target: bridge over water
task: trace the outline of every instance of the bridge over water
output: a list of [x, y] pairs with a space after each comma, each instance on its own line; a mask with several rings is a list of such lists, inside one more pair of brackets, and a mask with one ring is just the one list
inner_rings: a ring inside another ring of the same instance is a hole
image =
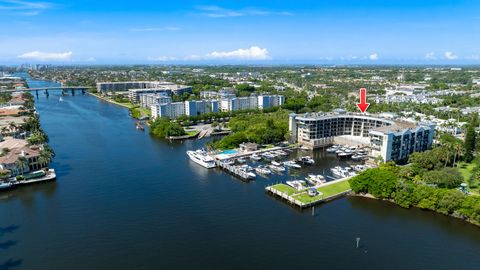
[[85, 86], [46, 86], [44, 87], [27, 88], [15, 89], [4, 89], [0, 90], [0, 92], [9, 92], [28, 91], [38, 91], [45, 90], [43, 91], [54, 90], [58, 90], [67, 91], [69, 90], [73, 92], [74, 91], [82, 91], [82, 93], [91, 88], [93, 87]]

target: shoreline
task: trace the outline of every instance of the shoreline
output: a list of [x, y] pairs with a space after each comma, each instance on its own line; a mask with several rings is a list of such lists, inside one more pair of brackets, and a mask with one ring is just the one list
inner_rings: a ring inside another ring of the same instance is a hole
[[398, 207], [406, 209], [415, 208], [425, 211], [431, 212], [460, 220], [473, 225], [480, 227], [480, 223], [474, 222], [473, 220], [462, 218], [461, 216], [457, 216], [452, 214], [445, 214], [440, 212], [425, 208], [421, 208], [417, 206], [411, 206], [410, 208], [406, 208], [402, 207], [396, 203], [392, 200], [383, 199], [377, 198], [370, 194], [365, 194], [350, 192], [350, 193], [345, 195], [352, 197], [357, 197], [375, 200], [386, 202], [390, 203]]
[[101, 95], [87, 91], [86, 93], [95, 97], [99, 99], [107, 102], [113, 104], [129, 109], [133, 108], [135, 106], [129, 106], [125, 104], [119, 103], [114, 101], [101, 96]]

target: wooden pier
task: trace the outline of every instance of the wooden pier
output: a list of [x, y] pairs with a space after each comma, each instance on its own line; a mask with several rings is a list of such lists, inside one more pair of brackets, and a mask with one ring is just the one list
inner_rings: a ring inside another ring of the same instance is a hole
[[[291, 205], [297, 207], [301, 209], [312, 207], [321, 203], [327, 202], [343, 196], [351, 192], [351, 189], [347, 189], [337, 193], [326, 196], [327, 197], [317, 195], [318, 198], [314, 200], [306, 202], [296, 198], [296, 196], [300, 195], [306, 192], [306, 189], [293, 194], [289, 194], [277, 189], [273, 185], [265, 187], [265, 191], [270, 194], [285, 201]], [[347, 181], [352, 177], [348, 177], [328, 182], [318, 187], [319, 189], [330, 185], [334, 185], [341, 182]]]

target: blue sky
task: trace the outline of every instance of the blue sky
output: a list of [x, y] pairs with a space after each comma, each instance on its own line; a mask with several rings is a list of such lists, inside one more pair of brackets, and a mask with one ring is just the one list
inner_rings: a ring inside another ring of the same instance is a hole
[[262, 63], [389, 64], [480, 64], [480, 1], [408, 0], [375, 1], [307, 0], [285, 1], [112, 1], [58, 1], [0, 0], [0, 64], [32, 62], [37, 63], [77, 64], [140, 63], [162, 64], [167, 63]]

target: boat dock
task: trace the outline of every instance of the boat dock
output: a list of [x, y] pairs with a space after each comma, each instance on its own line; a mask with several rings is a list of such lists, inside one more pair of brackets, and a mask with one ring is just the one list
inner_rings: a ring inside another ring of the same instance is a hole
[[298, 191], [284, 184], [279, 184], [268, 186], [265, 189], [266, 192], [272, 195], [285, 201], [291, 205], [297, 207], [301, 209], [312, 207], [321, 203], [329, 201], [343, 196], [352, 191], [348, 183], [348, 181], [351, 177], [344, 178], [328, 182], [314, 189], [318, 190], [318, 195], [314, 196], [309, 196], [306, 189]]
[[54, 169], [49, 169], [48, 173], [44, 176], [35, 178], [19, 180], [13, 180], [6, 182], [0, 183], [0, 191], [3, 190], [12, 189], [18, 186], [26, 185], [44, 182], [56, 180], [56, 174]]
[[246, 181], [251, 180], [251, 178], [248, 174], [248, 173], [238, 168], [237, 166], [229, 165], [221, 161], [217, 160], [216, 163], [217, 166], [222, 169], [225, 170], [231, 174], [242, 179]]
[[244, 157], [248, 157], [254, 154], [258, 154], [259, 155], [266, 152], [281, 150], [289, 150], [298, 148], [298, 146], [296, 145], [292, 145], [283, 147], [280, 146], [252, 151], [246, 152], [238, 152], [234, 154], [231, 154], [220, 157], [220, 155], [216, 155], [215, 158], [218, 160], [224, 160], [235, 159]]

